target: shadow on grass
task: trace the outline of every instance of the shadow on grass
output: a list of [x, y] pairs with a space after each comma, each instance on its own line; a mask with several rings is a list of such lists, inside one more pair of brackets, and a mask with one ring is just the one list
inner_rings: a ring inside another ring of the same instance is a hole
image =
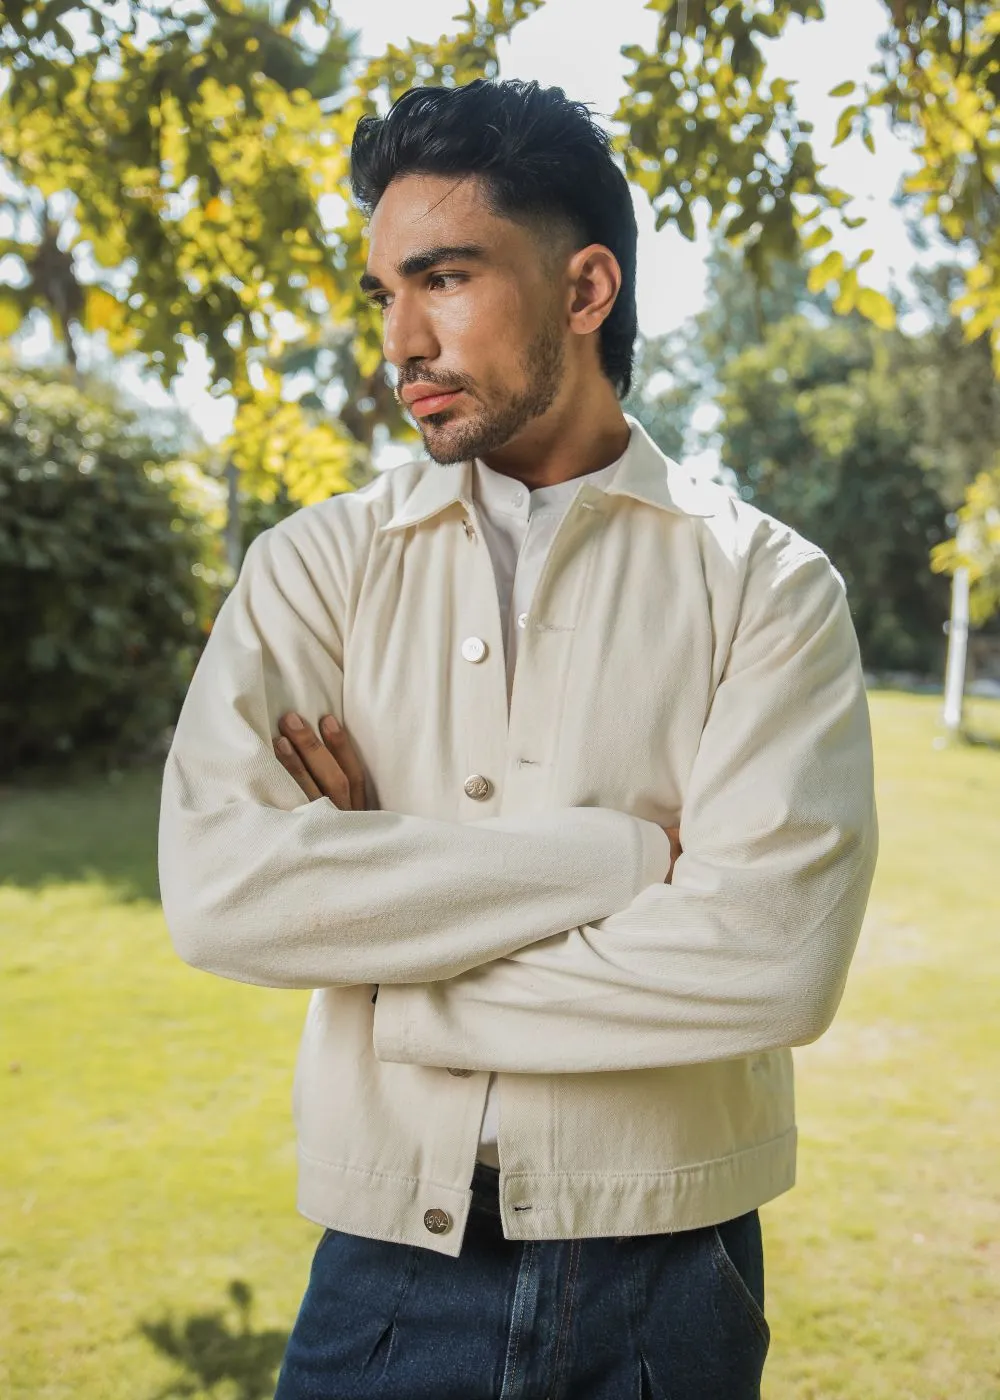
[[59, 883], [94, 882], [109, 888], [114, 898], [124, 903], [140, 900], [159, 901], [156, 861], [156, 843], [162, 763], [150, 763], [130, 770], [82, 776], [67, 774], [63, 780], [28, 778], [0, 785], [0, 883], [31, 889]]
[[995, 751], [1000, 751], [1000, 735], [973, 731], [965, 731], [962, 736], [963, 742], [970, 746], [991, 749]]
[[139, 1330], [161, 1354], [176, 1364], [183, 1372], [176, 1381], [156, 1392], [149, 1400], [171, 1400], [202, 1395], [223, 1382], [230, 1382], [227, 1392], [237, 1400], [271, 1400], [276, 1382], [276, 1373], [287, 1344], [288, 1334], [274, 1329], [253, 1331], [250, 1320], [253, 1298], [251, 1287], [241, 1280], [232, 1280], [227, 1291], [236, 1315], [235, 1326], [223, 1310], [193, 1314], [179, 1322], [171, 1318], [139, 1323]]

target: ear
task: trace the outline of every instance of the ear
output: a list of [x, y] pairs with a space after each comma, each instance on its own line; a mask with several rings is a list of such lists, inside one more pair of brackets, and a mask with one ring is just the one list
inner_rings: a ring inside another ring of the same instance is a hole
[[602, 244], [591, 244], [573, 254], [567, 268], [567, 274], [570, 286], [569, 324], [572, 332], [579, 335], [588, 335], [598, 330], [611, 311], [620, 288], [622, 279], [621, 269], [612, 251]]

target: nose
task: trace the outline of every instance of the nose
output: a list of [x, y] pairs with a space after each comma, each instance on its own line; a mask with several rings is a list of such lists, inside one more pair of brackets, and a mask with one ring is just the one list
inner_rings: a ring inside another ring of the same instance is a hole
[[383, 351], [386, 361], [400, 369], [408, 360], [433, 361], [438, 357], [440, 349], [430, 319], [421, 307], [419, 299], [406, 296], [405, 292], [401, 292], [394, 297], [391, 307], [387, 310], [383, 331]]

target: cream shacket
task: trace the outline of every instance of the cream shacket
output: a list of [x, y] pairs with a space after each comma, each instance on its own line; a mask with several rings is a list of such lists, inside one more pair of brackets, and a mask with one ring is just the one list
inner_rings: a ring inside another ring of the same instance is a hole
[[[474, 464], [410, 463], [292, 515], [253, 540], [193, 675], [165, 763], [160, 810], [158, 876], [166, 924], [179, 955], [196, 968], [246, 983], [311, 990], [292, 1089], [301, 1213], [333, 1229], [460, 1254], [490, 1079], [497, 1076], [500, 1219], [508, 1240], [564, 1239], [684, 1230], [730, 1219], [790, 1189], [796, 1173], [792, 1048], [822, 1036], [840, 1001], [868, 897], [878, 847], [871, 740], [863, 673], [842, 579], [821, 550], [781, 523], [668, 459], [631, 417], [631, 441], [611, 480], [576, 479], [532, 589], [509, 692], [497, 581], [473, 489]], [[309, 800], [272, 751], [278, 717], [294, 708], [315, 726], [327, 711], [342, 721], [366, 767], [368, 809], [343, 812], [327, 799]], [[669, 827], [679, 825], [682, 849], [668, 885]]]
[[[550, 486], [529, 490], [515, 479], [494, 471], [477, 458], [474, 463], [473, 490], [484, 538], [493, 564], [504, 632], [508, 702], [509, 706], [520, 638], [529, 623], [531, 602], [544, 561], [560, 520], [583, 480], [596, 486], [608, 485], [618, 468], [621, 457], [605, 467]], [[496, 1074], [491, 1073], [477, 1159], [499, 1168], [497, 1137], [499, 1106]]]

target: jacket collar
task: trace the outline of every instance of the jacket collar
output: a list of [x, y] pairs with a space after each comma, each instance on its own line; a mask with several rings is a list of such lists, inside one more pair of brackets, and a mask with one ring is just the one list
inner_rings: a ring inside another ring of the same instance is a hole
[[[659, 449], [639, 422], [629, 414], [624, 414], [631, 431], [630, 441], [616, 473], [607, 487], [590, 487], [611, 496], [627, 495], [676, 514], [700, 517], [716, 514], [719, 508], [719, 486], [715, 483], [698, 481], [682, 466]], [[451, 465], [432, 465], [421, 476], [410, 494], [380, 530], [385, 531], [402, 528], [419, 523], [441, 512], [458, 501], [471, 511], [473, 507], [473, 462], [467, 460]]]

